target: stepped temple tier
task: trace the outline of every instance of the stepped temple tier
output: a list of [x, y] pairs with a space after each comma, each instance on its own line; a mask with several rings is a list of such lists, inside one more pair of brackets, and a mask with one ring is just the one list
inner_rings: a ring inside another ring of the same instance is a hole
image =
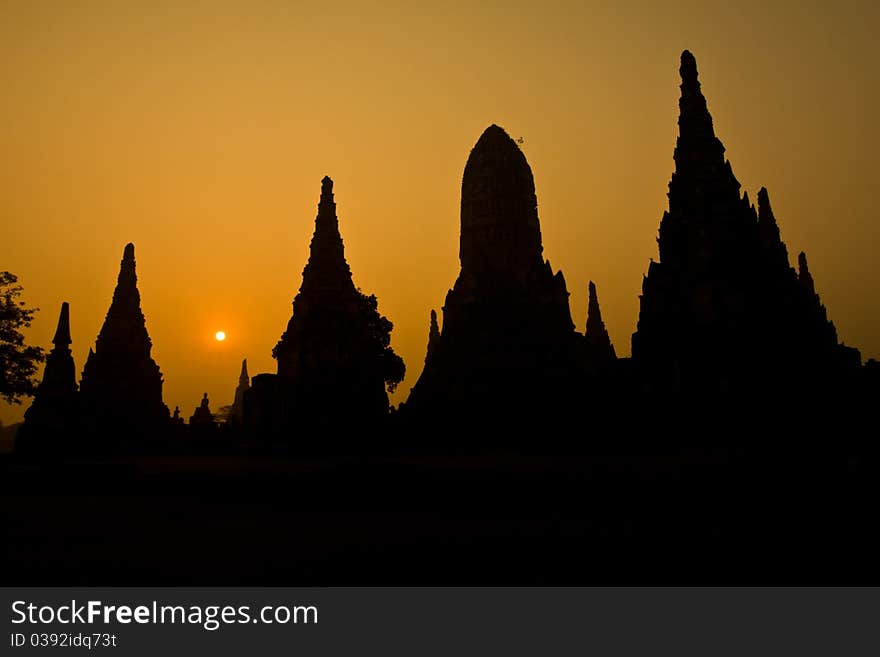
[[564, 404], [567, 397], [579, 387], [604, 356], [573, 329], [565, 278], [544, 259], [533, 173], [521, 149], [503, 129], [494, 124], [483, 132], [470, 154], [462, 177], [460, 229], [460, 273], [443, 306], [442, 330], [438, 332], [433, 314], [425, 367], [406, 404], [407, 413], [434, 417], [460, 413], [474, 419], [496, 417], [500, 408], [531, 413]]
[[674, 153], [675, 168], [669, 186], [669, 207], [662, 217], [659, 232], [659, 262], [651, 262], [643, 282], [638, 325], [632, 341], [632, 358], [655, 389], [704, 391], [749, 390], [793, 380], [806, 385], [840, 367], [850, 367], [859, 357], [838, 343], [835, 329], [827, 319], [807, 273], [801, 273], [800, 282], [789, 262], [766, 188], [759, 191], [757, 212], [740, 188], [722, 144], [716, 136], [706, 100], [702, 94], [694, 55], [684, 50], [680, 67], [679, 134]]
[[84, 420], [87, 428], [103, 448], [124, 450], [134, 447], [139, 440], [157, 434], [169, 421], [169, 412], [162, 399], [163, 378], [158, 365], [151, 356], [152, 343], [148, 334], [137, 287], [134, 245], [130, 243], [125, 246], [117, 283], [110, 306], [96, 342], [94, 350], [90, 350], [82, 375], [81, 396]]
[[[391, 322], [378, 313], [377, 297], [364, 295], [354, 284], [349, 266], [345, 259], [333, 191], [333, 181], [325, 176], [321, 182], [321, 192], [308, 261], [303, 271], [300, 289], [293, 301], [293, 315], [272, 353], [278, 364], [277, 376], [271, 378], [263, 375], [254, 378], [254, 387], [245, 397], [245, 415], [260, 434], [281, 438], [290, 445], [299, 440], [292, 435], [294, 428], [368, 426], [388, 417], [389, 407], [386, 385], [391, 390], [404, 376], [404, 363], [390, 347]], [[323, 436], [302, 434], [300, 447], [322, 449], [315, 442]]]
[[71, 341], [68, 303], [63, 301], [53, 341], [53, 348], [47, 356], [42, 380], [38, 388], [33, 402], [25, 415], [25, 422], [18, 432], [17, 443], [19, 453], [33, 455], [41, 453], [48, 455], [72, 453], [77, 438], [76, 433], [79, 429], [79, 414], [75, 365], [70, 347]]

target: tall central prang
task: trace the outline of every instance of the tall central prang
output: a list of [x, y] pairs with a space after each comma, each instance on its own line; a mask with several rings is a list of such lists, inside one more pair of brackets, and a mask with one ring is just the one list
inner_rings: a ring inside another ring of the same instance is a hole
[[500, 409], [505, 409], [503, 418], [513, 419], [521, 412], [533, 419], [552, 407], [561, 405], [568, 391], [578, 385], [591, 364], [591, 349], [572, 322], [565, 279], [544, 259], [533, 172], [517, 143], [499, 126], [493, 124], [483, 132], [472, 150], [464, 169], [461, 191], [460, 273], [444, 304], [442, 328], [438, 336], [432, 323], [429, 357], [407, 403], [407, 411], [429, 416], [463, 413], [474, 419], [497, 417]]

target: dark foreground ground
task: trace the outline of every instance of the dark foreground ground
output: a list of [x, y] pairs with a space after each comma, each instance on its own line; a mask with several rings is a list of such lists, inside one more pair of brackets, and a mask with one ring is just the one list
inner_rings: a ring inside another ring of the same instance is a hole
[[791, 451], [716, 447], [627, 450], [626, 455], [556, 451], [553, 456], [496, 450], [445, 455], [299, 460], [251, 456], [171, 456], [100, 463], [83, 461], [52, 466], [28, 464], [7, 456], [0, 459], [0, 489], [4, 520], [2, 585], [269, 585], [880, 584], [876, 463], [874, 458], [800, 448]]

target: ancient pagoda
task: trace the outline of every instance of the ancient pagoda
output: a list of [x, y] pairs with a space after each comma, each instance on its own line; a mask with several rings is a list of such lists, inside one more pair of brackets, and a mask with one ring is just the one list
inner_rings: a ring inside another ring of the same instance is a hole
[[89, 352], [81, 380], [84, 422], [98, 438], [99, 448], [118, 448], [125, 449], [165, 428], [170, 413], [162, 400], [163, 379], [159, 367], [151, 356], [152, 343], [147, 331], [137, 286], [134, 245], [130, 243], [125, 246], [117, 283], [111, 304], [93, 350]]
[[580, 381], [594, 359], [581, 334], [575, 333], [564, 276], [544, 259], [534, 180], [530, 166], [516, 142], [500, 127], [494, 124], [485, 130], [470, 153], [462, 178], [460, 228], [460, 272], [442, 307], [442, 331], [438, 331], [433, 315], [425, 367], [406, 404], [407, 412], [427, 417], [438, 417], [456, 413], [474, 418], [513, 417], [519, 411], [537, 416], [551, 407], [560, 405], [575, 381]]
[[[265, 409], [265, 393], [254, 390], [264, 401], [256, 401], [255, 416], [272, 418], [271, 423], [276, 430], [291, 433], [294, 428], [311, 426], [348, 427], [374, 423], [387, 415], [389, 407], [386, 385], [393, 386], [403, 377], [403, 363], [390, 347], [391, 323], [378, 313], [376, 297], [362, 294], [354, 284], [351, 271], [344, 255], [331, 179], [324, 176], [308, 261], [303, 271], [301, 286], [293, 301], [293, 314], [273, 353], [278, 365], [271, 412]], [[259, 386], [260, 390], [266, 387], [266, 381]]]
[[808, 294], [792, 268], [765, 188], [759, 190], [757, 211], [740, 188], [721, 141], [717, 138], [700, 84], [694, 55], [684, 50], [680, 67], [679, 134], [674, 153], [675, 168], [669, 186], [669, 207], [661, 219], [658, 242], [659, 262], [652, 261], [643, 282], [637, 331], [632, 339], [633, 358], [653, 387], [669, 391], [688, 390], [710, 394], [732, 390], [754, 390], [756, 386], [777, 387], [781, 378], [797, 378], [799, 373], [819, 373], [834, 365], [840, 354], [833, 326], [819, 309], [818, 298]]
[[234, 399], [229, 417], [231, 423], [241, 425], [244, 420], [245, 395], [250, 389], [250, 379], [247, 367], [247, 359], [243, 359], [238, 384], [235, 390]]
[[79, 426], [78, 399], [75, 366], [70, 346], [72, 342], [71, 338], [69, 316], [69, 304], [63, 301], [53, 341], [53, 347], [47, 356], [42, 380], [37, 389], [33, 402], [25, 414], [25, 421], [17, 433], [16, 449], [20, 454], [38, 455], [45, 458], [67, 454], [74, 447]]

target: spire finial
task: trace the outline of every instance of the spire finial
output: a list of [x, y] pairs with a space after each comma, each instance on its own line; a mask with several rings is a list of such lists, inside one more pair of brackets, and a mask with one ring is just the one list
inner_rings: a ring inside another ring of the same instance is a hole
[[317, 287], [323, 288], [334, 287], [352, 287], [350, 270], [344, 256], [344, 247], [340, 233], [333, 192], [333, 181], [328, 175], [322, 179], [321, 193], [315, 223], [315, 229], [310, 246], [310, 257], [303, 274], [303, 283], [300, 291]]
[[241, 370], [239, 379], [239, 383], [249, 383], [249, 378], [247, 366], [247, 359], [245, 358], [242, 362]]
[[52, 341], [55, 346], [62, 347], [69, 346], [72, 342], [70, 335], [69, 316], [69, 304], [65, 300], [62, 304], [56, 331]]
[[326, 196], [331, 200], [333, 199], [333, 181], [330, 177], [325, 175], [321, 181], [322, 184], [321, 197], [323, 201]]
[[588, 323], [589, 321], [589, 317], [595, 317], [595, 320], [601, 321], [601, 314], [596, 287], [593, 281], [589, 281], [588, 286]]
[[114, 301], [120, 295], [125, 296], [134, 295], [138, 295], [138, 303], [140, 299], [136, 289], [137, 278], [136, 271], [135, 251], [133, 243], [128, 243], [124, 248], [123, 256], [120, 265], [120, 271], [118, 277], [117, 287], [114, 293]]
[[769, 199], [767, 188], [762, 186], [759, 191], [757, 196], [758, 206], [759, 220], [766, 219], [775, 223], [775, 219]]
[[426, 355], [426, 363], [431, 359], [436, 349], [441, 337], [436, 311], [431, 308], [430, 315], [430, 319], [429, 334]]
[[683, 84], [688, 86], [699, 85], [698, 80], [698, 73], [696, 60], [693, 54], [688, 50], [684, 50], [681, 55], [681, 60], [679, 72], [682, 79]]

